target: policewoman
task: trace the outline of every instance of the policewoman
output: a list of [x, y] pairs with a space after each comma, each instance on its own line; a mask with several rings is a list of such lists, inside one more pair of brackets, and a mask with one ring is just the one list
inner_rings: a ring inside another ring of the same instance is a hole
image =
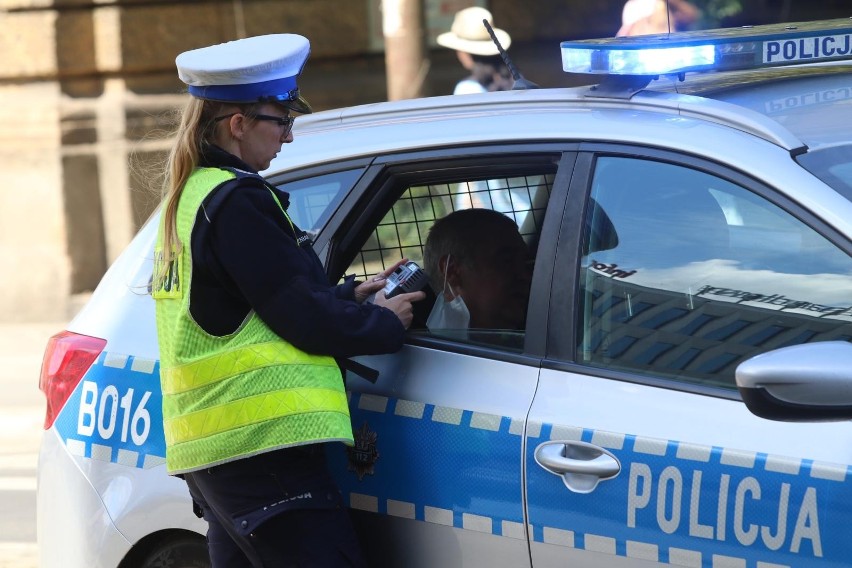
[[[295, 114], [312, 112], [296, 84], [310, 52], [309, 40], [296, 34], [277, 34], [248, 38], [185, 52], [176, 57], [179, 78], [188, 85], [189, 98], [168, 160], [152, 287], [156, 304], [167, 470], [185, 479], [198, 512], [208, 523], [208, 548], [214, 567], [362, 566], [363, 561], [344, 502], [326, 467], [324, 447], [331, 443], [354, 443], [344, 386], [336, 358], [398, 351], [412, 317], [411, 302], [422, 298], [422, 292], [386, 299], [380, 291], [395, 265], [365, 284], [351, 279], [332, 287], [307, 235], [288, 217], [288, 194], [266, 183], [257, 173], [266, 169], [285, 143], [292, 142]], [[375, 303], [363, 301], [375, 293]]]

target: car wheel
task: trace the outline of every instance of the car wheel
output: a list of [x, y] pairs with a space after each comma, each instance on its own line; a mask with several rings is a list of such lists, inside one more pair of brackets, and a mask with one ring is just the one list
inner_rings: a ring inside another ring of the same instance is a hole
[[136, 555], [131, 554], [122, 564], [121, 568], [210, 568], [211, 564], [208, 553], [206, 543], [203, 537], [189, 536], [180, 536], [176, 538], [169, 538], [153, 543], [143, 551]]

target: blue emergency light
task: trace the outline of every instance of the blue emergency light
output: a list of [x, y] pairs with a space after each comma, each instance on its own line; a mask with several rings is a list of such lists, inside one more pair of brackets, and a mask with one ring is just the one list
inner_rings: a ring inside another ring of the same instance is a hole
[[589, 40], [565, 41], [561, 43], [563, 71], [573, 73], [642, 76], [651, 76], [713, 70], [718, 71], [843, 60], [852, 60], [852, 18], [790, 24], [779, 24], [677, 33]]

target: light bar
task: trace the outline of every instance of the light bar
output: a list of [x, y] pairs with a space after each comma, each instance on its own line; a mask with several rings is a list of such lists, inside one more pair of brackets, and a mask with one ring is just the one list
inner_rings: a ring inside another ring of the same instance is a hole
[[570, 73], [646, 76], [681, 73], [693, 71], [748, 69], [764, 67], [843, 60], [852, 61], [852, 18], [790, 24], [781, 24], [654, 35], [571, 41], [561, 42], [563, 70]]

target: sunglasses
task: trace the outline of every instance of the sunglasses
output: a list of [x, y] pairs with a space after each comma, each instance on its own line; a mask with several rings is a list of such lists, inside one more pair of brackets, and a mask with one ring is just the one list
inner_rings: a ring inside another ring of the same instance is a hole
[[[245, 115], [250, 119], [274, 122], [280, 127], [284, 128], [284, 134], [288, 134], [291, 130], [296, 117], [294, 116], [289, 116], [281, 117], [262, 114], [257, 114], [253, 115]], [[226, 119], [241, 113], [236, 112], [229, 114], [220, 116], [215, 118], [214, 122]]]

